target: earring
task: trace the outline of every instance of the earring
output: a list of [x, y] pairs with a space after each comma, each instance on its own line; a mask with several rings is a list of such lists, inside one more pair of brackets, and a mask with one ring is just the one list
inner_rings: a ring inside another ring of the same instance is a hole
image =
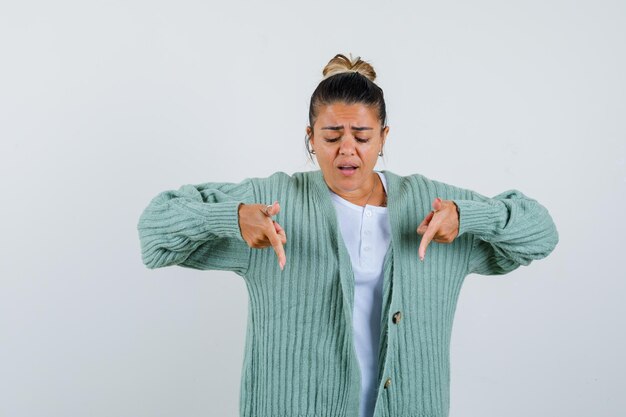
[[315, 153], [314, 149], [310, 148], [309, 150], [310, 136], [307, 135], [306, 140], [306, 145], [307, 149], [310, 154], [315, 154]]
[[378, 156], [383, 156], [382, 148], [381, 150], [378, 154]]

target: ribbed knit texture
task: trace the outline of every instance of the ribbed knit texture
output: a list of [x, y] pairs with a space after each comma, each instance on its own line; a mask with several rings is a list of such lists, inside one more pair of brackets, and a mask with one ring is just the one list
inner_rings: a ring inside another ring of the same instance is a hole
[[[360, 389], [360, 372], [353, 343], [352, 322], [354, 279], [349, 255], [341, 236], [330, 194], [320, 170], [289, 174], [278, 172], [266, 178], [248, 178], [239, 183], [210, 182], [162, 192], [153, 199], [140, 216], [138, 227], [143, 262], [149, 269], [175, 265], [197, 269], [230, 270], [244, 278], [249, 296], [248, 320], [240, 392], [240, 417], [358, 417]], [[542, 205], [516, 190], [509, 190], [492, 198], [419, 175], [401, 176], [383, 170], [388, 182], [388, 207], [393, 240], [385, 258], [378, 387], [375, 417], [447, 417], [449, 412], [450, 372], [449, 355], [452, 324], [459, 293], [465, 277], [470, 273], [489, 275], [503, 274], [547, 256], [558, 244], [558, 234], [552, 218]], [[271, 204], [277, 199], [282, 207], [274, 219], [286, 230], [286, 268], [281, 272], [273, 248], [250, 249], [239, 232], [238, 204]], [[459, 236], [450, 244], [430, 242], [423, 263], [419, 260], [418, 249], [422, 237], [415, 230], [430, 210], [435, 197], [456, 202], [460, 212]], [[401, 320], [394, 324], [392, 317], [400, 310]]]

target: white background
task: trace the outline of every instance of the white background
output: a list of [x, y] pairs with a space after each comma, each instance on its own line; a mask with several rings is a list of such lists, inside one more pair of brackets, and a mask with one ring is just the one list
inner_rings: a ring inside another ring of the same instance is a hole
[[570, 1], [308, 2], [297, 5], [293, 2], [127, 1], [7, 1], [0, 4], [0, 246], [0, 415], [5, 417], [72, 416], [152, 417], [237, 416], [248, 300], [244, 281], [234, 273], [170, 267], [150, 271], [142, 263], [136, 226], [141, 211], [158, 192], [189, 183], [232, 181], [319, 168], [306, 160], [304, 141], [310, 95], [322, 77], [322, 67], [337, 53], [359, 55], [374, 66], [387, 101], [390, 129], [384, 160], [376, 167], [404, 175], [417, 173], [491, 196], [514, 187], [547, 206], [558, 228], [561, 242], [549, 257], [502, 276], [468, 275], [457, 306], [451, 348], [451, 417], [554, 417], [621, 416], [624, 410], [625, 336], [624, 210], [626, 183], [626, 4], [622, 1]]

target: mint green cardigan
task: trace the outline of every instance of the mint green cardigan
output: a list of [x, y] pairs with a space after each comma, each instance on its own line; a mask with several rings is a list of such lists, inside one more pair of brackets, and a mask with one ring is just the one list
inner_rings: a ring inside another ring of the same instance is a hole
[[[216, 182], [182, 186], [177, 190], [164, 191], [155, 196], [141, 214], [137, 225], [143, 262], [149, 269], [174, 265], [203, 270], [229, 270], [244, 278], [249, 296], [247, 330], [241, 378], [239, 407], [241, 417], [359, 417], [360, 371], [354, 346], [352, 322], [354, 281], [349, 254], [342, 239], [330, 193], [321, 170], [289, 174], [277, 172], [266, 178], [248, 178], [238, 183]], [[388, 210], [393, 240], [385, 256], [377, 397], [375, 417], [447, 417], [449, 412], [450, 372], [449, 354], [451, 333], [457, 300], [465, 277], [469, 274], [500, 275], [547, 256], [557, 245], [558, 233], [550, 214], [540, 203], [516, 190], [508, 190], [491, 198], [417, 174], [402, 176], [383, 170], [388, 182]], [[281, 272], [273, 248], [251, 249], [243, 239], [238, 224], [238, 207], [240, 203], [270, 204], [279, 200], [281, 211], [274, 218], [286, 231], [286, 266]], [[452, 243], [430, 242], [423, 263], [417, 257], [421, 237], [415, 230], [432, 208], [431, 203], [437, 197], [456, 202], [460, 213], [459, 235]]]

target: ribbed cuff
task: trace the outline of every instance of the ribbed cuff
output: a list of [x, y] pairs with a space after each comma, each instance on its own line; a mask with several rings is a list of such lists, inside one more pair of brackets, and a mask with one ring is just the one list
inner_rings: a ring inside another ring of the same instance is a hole
[[193, 210], [203, 218], [202, 224], [197, 225], [204, 231], [219, 237], [233, 237], [244, 241], [240, 230], [238, 209], [242, 201], [228, 201], [216, 203], [207, 203], [193, 202], [183, 199], [174, 199], [178, 203], [184, 205], [189, 209]]
[[235, 201], [231, 202], [227, 202], [217, 203], [206, 205], [210, 212], [211, 225], [211, 229], [216, 235], [224, 237], [233, 237], [238, 238], [243, 241], [239, 224], [239, 220], [238, 211], [241, 201]]
[[457, 206], [459, 210], [459, 232], [457, 237], [465, 233], [480, 235], [490, 235], [494, 233], [498, 225], [506, 214], [506, 207], [497, 201], [489, 202], [481, 202], [473, 200], [452, 200]]

